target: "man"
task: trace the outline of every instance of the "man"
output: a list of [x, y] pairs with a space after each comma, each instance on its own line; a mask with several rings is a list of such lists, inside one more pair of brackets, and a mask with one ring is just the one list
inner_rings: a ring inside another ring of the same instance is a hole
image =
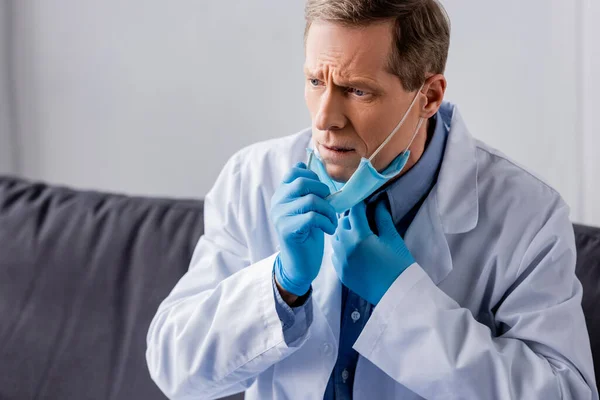
[[581, 306], [581, 286], [574, 274], [575, 246], [567, 205], [551, 188], [469, 134], [456, 107], [443, 101], [446, 84], [443, 74], [449, 45], [449, 23], [442, 6], [433, 0], [307, 0], [305, 44], [306, 102], [312, 118], [312, 129], [248, 147], [232, 157], [207, 196], [205, 206], [205, 235], [200, 239], [188, 271], [160, 307], [149, 329], [147, 359], [151, 375], [163, 392], [172, 399], [214, 398], [246, 390], [248, 399], [598, 399], [588, 338]]

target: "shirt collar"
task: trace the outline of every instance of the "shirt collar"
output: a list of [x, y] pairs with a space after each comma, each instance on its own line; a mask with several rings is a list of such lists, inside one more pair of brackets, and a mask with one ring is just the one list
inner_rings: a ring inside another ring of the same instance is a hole
[[412, 168], [382, 191], [369, 199], [368, 203], [377, 202], [381, 197], [386, 196], [389, 202], [391, 215], [394, 224], [398, 225], [401, 221], [429, 192], [435, 183], [440, 166], [443, 158], [446, 140], [449, 128], [443, 119], [439, 111], [429, 122], [435, 124], [431, 138], [422, 156]]

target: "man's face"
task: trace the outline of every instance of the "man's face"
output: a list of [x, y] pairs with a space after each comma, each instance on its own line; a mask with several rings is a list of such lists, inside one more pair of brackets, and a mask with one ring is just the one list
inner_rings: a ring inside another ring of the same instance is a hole
[[[382, 143], [403, 117], [417, 92], [405, 92], [398, 77], [388, 70], [389, 57], [392, 46], [392, 22], [372, 24], [364, 27], [349, 27], [330, 22], [320, 21], [312, 23], [306, 39], [305, 60], [305, 99], [312, 118], [313, 142], [325, 164], [329, 175], [334, 179], [341, 182], [347, 181], [357, 168], [362, 157], [368, 158]], [[374, 167], [380, 171], [389, 165], [408, 145], [418, 123], [420, 111], [420, 103], [418, 99], [402, 127], [373, 160]]]

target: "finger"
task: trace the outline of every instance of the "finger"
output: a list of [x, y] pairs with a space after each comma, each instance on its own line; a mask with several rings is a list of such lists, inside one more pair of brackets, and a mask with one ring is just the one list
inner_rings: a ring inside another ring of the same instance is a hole
[[391, 215], [388, 210], [384, 202], [380, 202], [376, 207], [375, 212], [375, 221], [378, 231], [379, 237], [387, 237], [389, 238], [397, 236], [398, 234]]
[[318, 229], [332, 236], [335, 233], [337, 225], [337, 219], [335, 225], [331, 220], [325, 216], [316, 212], [312, 211], [311, 212], [297, 216], [296, 218], [299, 225], [305, 229]]
[[304, 177], [297, 177], [294, 181], [286, 185], [285, 192], [289, 199], [294, 199], [311, 194], [313, 194], [321, 198], [325, 198], [330, 194], [330, 190], [328, 186], [317, 179], [315, 179]]
[[356, 232], [359, 236], [363, 236], [372, 233], [368, 223], [366, 212], [366, 205], [364, 201], [351, 208], [348, 218], [349, 218], [351, 229]]
[[311, 212], [306, 214], [295, 215], [291, 217], [287, 217], [282, 223], [281, 230], [284, 234], [284, 236], [296, 241], [299, 239], [302, 241], [306, 240], [307, 235], [309, 235], [312, 229], [318, 229], [330, 235], [335, 234], [335, 225], [326, 217], [315, 212]]
[[338, 219], [334, 208], [325, 200], [313, 194], [309, 194], [298, 199], [288, 204], [288, 215], [303, 214], [311, 212], [316, 212], [326, 217], [337, 227], [338, 225]]
[[302, 162], [299, 162], [287, 172], [283, 179], [283, 183], [290, 183], [300, 177], [308, 178], [318, 180], [318, 176], [312, 171], [308, 169], [306, 165]]
[[346, 230], [350, 230], [351, 228], [351, 226], [350, 221], [348, 216], [345, 216], [341, 218], [338, 223], [341, 228]]
[[354, 233], [354, 232], [349, 229], [346, 229], [342, 227], [342, 222], [341, 220], [338, 224], [338, 228], [336, 230], [334, 237], [334, 242], [339, 242], [335, 244], [346, 246], [344, 245], [348, 245], [351, 243], [355, 242], [354, 237], [353, 239]]

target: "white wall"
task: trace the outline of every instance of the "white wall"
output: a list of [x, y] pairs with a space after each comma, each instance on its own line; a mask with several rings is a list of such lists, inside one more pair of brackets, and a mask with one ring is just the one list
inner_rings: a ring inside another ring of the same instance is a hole
[[7, 174], [15, 172], [14, 146], [10, 118], [11, 114], [10, 110], [10, 89], [9, 84], [10, 80], [8, 55], [9, 51], [9, 30], [10, 26], [8, 16], [8, 3], [0, 0], [0, 174]]
[[596, 0], [584, 0], [581, 5], [582, 11], [581, 15], [582, 35], [584, 39], [581, 48], [583, 60], [580, 71], [581, 106], [583, 111], [582, 130], [584, 135], [582, 143], [582, 161], [584, 177], [581, 198], [583, 213], [581, 220], [600, 226], [600, 121], [598, 112], [600, 108], [600, 40], [600, 23], [600, 2]]
[[79, 186], [146, 194], [177, 196], [202, 196], [208, 191], [227, 158], [238, 149], [255, 141], [298, 131], [307, 125], [310, 119], [303, 102], [303, 3], [298, 1], [260, 0], [209, 1], [117, 0], [88, 1], [74, 0], [14, 0], [16, 39], [19, 45], [15, 55], [18, 91], [18, 109], [23, 145], [23, 175]]
[[[218, 2], [180, 1], [176, 2], [150, 1], [13, 0], [16, 49], [13, 59], [17, 76], [18, 118], [23, 145], [23, 173], [27, 176], [79, 186], [154, 195], [201, 196], [207, 192], [227, 158], [236, 150], [255, 141], [291, 133], [310, 124], [303, 100], [303, 1], [264, 0]], [[506, 0], [502, 2], [483, 2], [476, 0], [445, 0], [454, 27], [447, 75], [449, 83], [448, 98], [458, 104], [474, 134], [536, 172], [559, 190], [572, 207], [574, 220], [600, 225], [600, 194], [590, 179], [600, 174], [600, 166], [589, 146], [598, 144], [598, 125], [590, 118], [598, 104], [590, 85], [598, 88], [599, 61], [592, 40], [582, 41], [584, 36], [600, 37], [586, 15], [593, 6], [598, 16], [598, 2], [594, 0]], [[586, 76], [583, 64], [586, 59], [593, 61]], [[590, 28], [582, 28], [585, 18]]]
[[455, 0], [446, 0], [446, 6], [452, 20], [452, 39], [447, 76], [449, 82], [448, 97], [459, 105], [473, 134], [484, 141], [498, 148], [552, 184], [572, 207], [572, 215], [575, 220], [583, 220], [580, 198], [582, 188], [580, 154], [582, 137], [580, 104], [578, 100], [580, 59], [578, 52], [579, 31], [577, 26], [579, 6], [578, 1], [544, 0], [490, 2]]

